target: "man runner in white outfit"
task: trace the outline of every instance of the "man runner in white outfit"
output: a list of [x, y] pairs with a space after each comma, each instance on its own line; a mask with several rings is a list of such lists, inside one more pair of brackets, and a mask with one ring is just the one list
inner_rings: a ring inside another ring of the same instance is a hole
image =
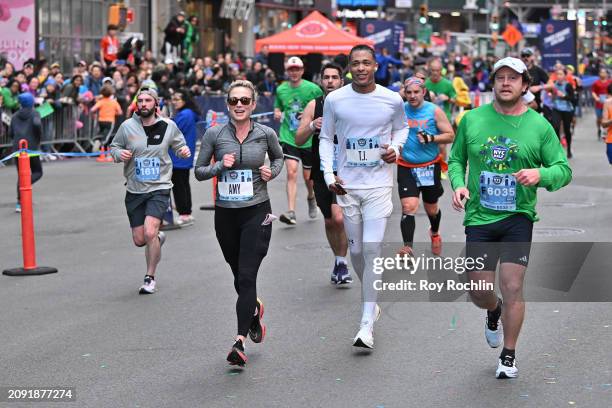
[[[360, 329], [355, 338], [353, 345], [359, 347], [373, 348], [373, 326], [380, 314], [380, 309], [376, 303], [376, 292], [373, 286], [375, 275], [373, 271], [373, 260], [381, 255], [381, 247], [388, 218], [392, 212], [393, 166], [408, 135], [407, 121], [402, 99], [398, 94], [375, 84], [374, 75], [378, 67], [373, 49], [365, 44], [353, 47], [349, 55], [349, 68], [354, 82], [329, 94], [325, 100], [319, 150], [326, 184], [330, 190], [337, 194], [338, 205], [342, 208], [353, 268], [362, 280], [363, 309]], [[334, 134], [338, 141], [337, 177], [333, 172], [334, 146]]]

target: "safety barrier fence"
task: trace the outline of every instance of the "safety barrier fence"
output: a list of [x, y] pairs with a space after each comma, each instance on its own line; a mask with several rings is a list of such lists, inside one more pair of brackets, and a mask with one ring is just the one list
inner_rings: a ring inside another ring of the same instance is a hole
[[[41, 149], [47, 153], [57, 153], [61, 150], [70, 150], [84, 153], [88, 151], [96, 138], [103, 141], [112, 136], [99, 130], [97, 115], [90, 114], [89, 109], [82, 104], [62, 104], [60, 108], [55, 108], [52, 112], [46, 111], [42, 121], [42, 128]], [[227, 123], [229, 119], [225, 94], [208, 94], [194, 98], [203, 116], [197, 125], [198, 137], [202, 136], [207, 128], [219, 124]], [[278, 132], [281, 123], [273, 119], [274, 101], [274, 96], [259, 95], [253, 117], [256, 121], [271, 127]], [[1, 112], [0, 131], [0, 157], [7, 154], [12, 149], [12, 140], [9, 139], [8, 128], [13, 116], [7, 112]], [[493, 92], [470, 92], [470, 97], [474, 106], [480, 106], [493, 100]], [[580, 99], [580, 108], [590, 107], [594, 106], [589, 83], [582, 91]], [[168, 113], [172, 114], [171, 106], [167, 105]]]

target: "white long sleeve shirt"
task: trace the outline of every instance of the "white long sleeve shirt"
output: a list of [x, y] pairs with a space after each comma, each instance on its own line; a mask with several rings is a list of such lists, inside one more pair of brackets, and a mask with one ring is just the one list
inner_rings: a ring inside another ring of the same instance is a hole
[[337, 174], [343, 180], [345, 189], [367, 189], [393, 186], [393, 164], [385, 163], [380, 156], [386, 151], [382, 146], [386, 144], [394, 150], [399, 158], [399, 148], [404, 145], [409, 130], [403, 102], [399, 94], [378, 85], [373, 92], [365, 94], [355, 92], [350, 84], [328, 94], [325, 100], [319, 150], [325, 180], [328, 185], [335, 183], [333, 171], [334, 149], [333, 138], [337, 134], [338, 142]]

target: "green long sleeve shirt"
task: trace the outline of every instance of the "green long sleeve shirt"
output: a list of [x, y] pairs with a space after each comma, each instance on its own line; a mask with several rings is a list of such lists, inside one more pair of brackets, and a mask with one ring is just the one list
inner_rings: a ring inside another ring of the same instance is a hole
[[[537, 188], [542, 187], [551, 192], [568, 185], [573, 175], [565, 154], [551, 124], [531, 108], [521, 115], [513, 116], [499, 114], [490, 103], [469, 112], [464, 116], [458, 128], [449, 159], [449, 176], [453, 190], [467, 185], [471, 198], [466, 202], [464, 226], [484, 225], [499, 221], [517, 213], [523, 213], [533, 221], [538, 221], [536, 210]], [[538, 168], [541, 180], [537, 186], [525, 186], [518, 183], [512, 175], [520, 170]]]

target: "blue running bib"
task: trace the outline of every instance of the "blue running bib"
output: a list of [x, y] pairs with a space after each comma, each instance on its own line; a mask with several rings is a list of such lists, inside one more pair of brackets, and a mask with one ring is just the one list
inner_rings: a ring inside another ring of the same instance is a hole
[[486, 171], [482, 171], [480, 175], [480, 202], [483, 207], [494, 210], [503, 211], [511, 211], [516, 210], [516, 178], [511, 174], [500, 174]]
[[426, 187], [434, 185], [434, 175], [435, 163], [427, 166], [423, 167], [412, 168], [411, 170], [414, 178], [415, 178], [418, 187]]
[[136, 180], [140, 182], [153, 181], [158, 181], [160, 177], [160, 158], [135, 158], [135, 174]]

